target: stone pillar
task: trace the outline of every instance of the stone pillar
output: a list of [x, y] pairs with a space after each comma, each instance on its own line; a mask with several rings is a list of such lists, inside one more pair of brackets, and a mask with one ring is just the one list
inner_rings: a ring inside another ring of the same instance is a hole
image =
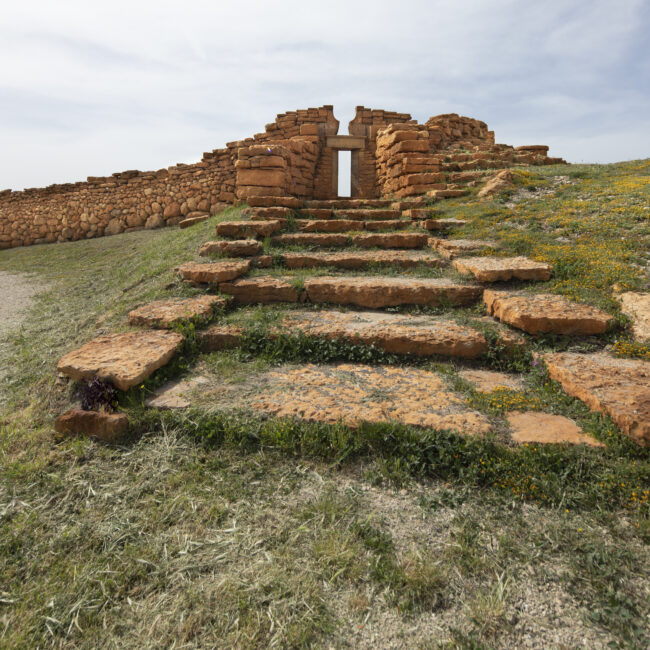
[[334, 198], [338, 197], [338, 174], [339, 150], [332, 150], [331, 166], [332, 170], [332, 192], [331, 197]]
[[360, 160], [360, 150], [351, 150], [351, 198], [358, 198], [360, 195], [360, 174], [359, 172], [360, 168], [359, 164]]

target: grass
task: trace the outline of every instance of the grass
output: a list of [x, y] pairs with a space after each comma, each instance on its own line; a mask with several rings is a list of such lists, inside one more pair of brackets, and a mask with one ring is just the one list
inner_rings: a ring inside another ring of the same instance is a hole
[[[197, 293], [174, 278], [173, 267], [196, 256], [199, 245], [213, 236], [216, 222], [239, 217], [235, 208], [190, 229], [139, 232], [100, 239], [0, 252], [0, 271], [31, 273], [47, 289], [36, 297], [20, 328], [0, 341], [0, 646], [5, 647], [435, 647], [446, 648], [647, 646], [650, 470], [648, 452], [633, 445], [609, 420], [563, 392], [534, 361], [533, 351], [611, 349], [619, 356], [647, 359], [647, 348], [619, 329], [602, 339], [524, 336], [524, 353], [512, 359], [499, 347], [496, 328], [481, 321], [482, 307], [410, 311], [442, 315], [483, 330], [490, 343], [489, 355], [475, 362], [395, 357], [376, 348], [295, 335], [268, 337], [268, 330], [295, 307], [279, 305], [217, 315], [218, 321], [244, 325], [248, 331], [242, 349], [199, 355], [195, 334], [201, 323], [182, 326], [189, 341], [181, 358], [121, 399], [134, 424], [131, 438], [120, 446], [105, 446], [86, 439], [58, 439], [52, 432], [53, 417], [74, 402], [74, 388], [55, 376], [59, 356], [99, 334], [123, 329], [128, 310], [151, 299]], [[537, 168], [518, 172], [518, 190], [483, 204], [468, 198], [436, 203], [440, 216], [466, 218], [470, 223], [449, 236], [496, 239], [502, 246], [495, 254], [524, 253], [555, 264], [553, 280], [536, 287], [602, 306], [627, 326], [611, 296], [611, 285], [642, 290], [648, 287], [648, 160], [616, 165]], [[271, 367], [289, 363], [338, 361], [413, 365], [439, 373], [460, 396], [495, 423], [495, 434], [480, 439], [388, 423], [350, 427], [262, 417], [247, 410], [245, 401]], [[606, 445], [605, 449], [508, 445], [504, 415], [524, 407], [567, 416]], [[143, 399], [168, 376], [200, 373], [211, 382], [200, 408], [182, 412], [152, 412], [143, 408]], [[523, 373], [525, 389], [479, 394], [457, 374], [462, 368], [487, 366]], [[553, 187], [553, 196], [520, 191]], [[569, 176], [572, 184], [554, 186], [556, 175]], [[291, 273], [297, 287], [310, 274]], [[441, 273], [417, 268], [415, 276]]]

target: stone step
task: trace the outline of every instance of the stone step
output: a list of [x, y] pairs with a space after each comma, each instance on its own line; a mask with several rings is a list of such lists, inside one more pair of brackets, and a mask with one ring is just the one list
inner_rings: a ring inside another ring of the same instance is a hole
[[440, 252], [440, 254], [449, 259], [451, 259], [459, 255], [482, 250], [488, 248], [497, 248], [496, 242], [477, 240], [456, 239], [452, 240], [436, 238], [432, 238], [430, 242], [431, 247]]
[[484, 415], [469, 408], [462, 397], [448, 388], [443, 378], [432, 372], [416, 368], [405, 368], [385, 366], [370, 366], [348, 363], [324, 366], [280, 367], [269, 372], [260, 381], [260, 393], [249, 400], [251, 407], [273, 417], [282, 418], [298, 418], [303, 420], [336, 423], [341, 422], [353, 428], [364, 422], [395, 422], [438, 430], [454, 430], [465, 435], [483, 435], [491, 429], [490, 423]]
[[302, 292], [290, 282], [291, 278], [281, 278], [269, 276], [260, 276], [251, 278], [242, 278], [229, 282], [224, 282], [219, 285], [220, 292], [233, 296], [234, 301], [238, 304], [266, 304], [282, 302], [297, 302], [301, 297]]
[[442, 231], [454, 227], [461, 227], [467, 224], [468, 221], [459, 219], [449, 218], [445, 218], [441, 219], [427, 219], [419, 222], [421, 227], [429, 231]]
[[304, 201], [295, 197], [289, 196], [285, 197], [265, 196], [250, 196], [246, 201], [250, 207], [285, 207], [295, 209], [300, 209], [303, 205]]
[[650, 344], [650, 293], [632, 292], [624, 292], [613, 296], [621, 304], [621, 311], [632, 320], [632, 331], [635, 339], [639, 341], [646, 341]]
[[205, 221], [209, 219], [209, 214], [205, 212], [205, 214], [197, 216], [187, 218], [179, 222], [178, 226], [180, 229], [184, 229]]
[[164, 330], [148, 330], [106, 335], [95, 339], [62, 357], [57, 366], [58, 371], [76, 380], [99, 378], [112, 384], [121, 390], [126, 390], [140, 384], [156, 370], [169, 362], [184, 341], [184, 337], [180, 333]]
[[414, 220], [418, 220], [431, 219], [435, 214], [440, 212], [433, 208], [429, 207], [427, 208], [414, 208], [406, 209], [401, 212], [403, 218]]
[[367, 276], [325, 276], [308, 278], [304, 283], [309, 302], [350, 305], [372, 308], [406, 305], [437, 306], [441, 304], [462, 305], [471, 304], [480, 298], [483, 289], [479, 286], [459, 284], [445, 278], [440, 279]]
[[130, 325], [169, 329], [175, 325], [189, 319], [204, 318], [209, 318], [214, 314], [214, 309], [226, 307], [227, 302], [223, 297], [206, 295], [193, 298], [173, 298], [155, 301], [137, 308], [128, 313], [128, 321]]
[[366, 230], [370, 231], [391, 230], [402, 230], [411, 226], [410, 222], [402, 220], [359, 221], [342, 219], [320, 220], [305, 220], [299, 219], [295, 222], [299, 232], [344, 232]]
[[650, 362], [633, 359], [618, 359], [602, 353], [592, 354], [582, 354], [565, 352], [544, 354], [544, 360], [551, 378], [559, 382], [568, 394], [581, 400], [592, 410], [608, 414], [627, 436], [639, 445], [646, 446], [650, 445]]
[[484, 292], [483, 297], [489, 314], [505, 323], [531, 334], [550, 333], [573, 335], [592, 335], [604, 333], [614, 322], [614, 318], [605, 312], [592, 306], [571, 301], [561, 296], [552, 294], [532, 294], [510, 291], [490, 290]]
[[438, 189], [427, 192], [426, 196], [436, 199], [440, 199], [461, 197], [468, 194], [468, 189]]
[[350, 209], [340, 210], [340, 209], [335, 212], [335, 218], [342, 218], [354, 220], [396, 220], [401, 218], [401, 212], [397, 210], [387, 209]]
[[390, 204], [390, 208], [394, 210], [398, 210], [401, 212], [412, 209], [423, 209], [427, 208], [432, 201], [430, 198], [418, 197], [420, 198], [416, 198], [400, 200], [401, 201], [395, 201]]
[[267, 237], [280, 230], [282, 226], [281, 222], [277, 220], [272, 220], [268, 221], [238, 221], [222, 222], [217, 225], [216, 232], [219, 236], [241, 238], [247, 238], [252, 236]]
[[242, 217], [252, 220], [263, 220], [286, 219], [294, 214], [294, 210], [287, 207], [282, 207], [274, 206], [272, 207], [263, 207], [249, 208], [243, 211], [242, 212]]
[[352, 209], [359, 208], [384, 208], [391, 205], [392, 200], [384, 199], [342, 199], [323, 200], [308, 200], [304, 202], [304, 208], [311, 208]]
[[129, 426], [128, 416], [124, 413], [109, 413], [101, 411], [88, 411], [77, 408], [73, 408], [60, 415], [55, 422], [55, 431], [61, 435], [87, 436], [109, 443], [117, 442], [128, 432]]
[[261, 243], [254, 239], [244, 239], [240, 240], [229, 240], [209, 241], [202, 245], [199, 251], [199, 256], [208, 256], [216, 254], [225, 255], [231, 257], [252, 257], [257, 255], [262, 251], [263, 247]]
[[514, 279], [540, 281], [548, 281], [551, 276], [551, 265], [535, 261], [523, 256], [505, 258], [489, 257], [480, 257], [458, 258], [453, 261], [453, 265], [459, 273], [467, 275], [471, 274], [480, 282], [500, 282]]
[[383, 251], [354, 251], [337, 253], [315, 252], [307, 252], [287, 253], [282, 255], [282, 262], [291, 269], [325, 267], [332, 267], [348, 269], [359, 269], [370, 266], [393, 266], [401, 268], [415, 268], [421, 266], [437, 268], [447, 266], [448, 262], [430, 253], [415, 251], [385, 250]]
[[412, 232], [397, 232], [393, 233], [361, 234], [355, 235], [338, 234], [298, 233], [284, 234], [272, 237], [272, 243], [278, 245], [296, 245], [330, 247], [354, 246], [370, 248], [421, 249], [428, 245], [428, 235]]
[[[307, 335], [330, 339], [344, 339], [355, 344], [361, 343], [375, 346], [387, 352], [403, 355], [429, 356], [435, 355], [464, 358], [477, 358], [488, 350], [487, 340], [479, 331], [439, 317], [402, 314], [388, 314], [380, 312], [302, 311], [291, 311], [278, 326], [273, 328], [269, 335], [274, 336], [281, 333], [294, 334], [299, 331]], [[207, 351], [226, 349], [239, 346], [245, 327], [224, 325], [216, 325], [205, 330], [201, 335], [202, 347]]]
[[205, 263], [189, 262], [181, 265], [175, 269], [175, 272], [187, 282], [195, 285], [207, 283], [208, 284], [217, 284], [234, 279], [248, 272], [252, 263], [248, 260], [231, 260]]

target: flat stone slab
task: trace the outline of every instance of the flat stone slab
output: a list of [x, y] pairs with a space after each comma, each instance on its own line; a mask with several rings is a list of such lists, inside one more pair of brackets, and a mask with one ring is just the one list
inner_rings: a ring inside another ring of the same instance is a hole
[[367, 221], [361, 222], [364, 230], [373, 232], [403, 230], [408, 228], [412, 225], [409, 220], [398, 219], [394, 220], [385, 220]]
[[209, 214], [205, 213], [207, 214], [203, 215], [187, 218], [181, 221], [180, 221], [178, 225], [180, 229], [184, 229], [205, 221], [209, 219]]
[[[408, 218], [412, 220], [420, 220], [431, 219], [435, 212], [434, 208], [430, 207], [426, 208], [427, 207], [417, 208], [409, 206], [408, 208], [402, 210], [402, 216]], [[401, 205], [401, 203], [397, 203], [393, 205]]]
[[162, 410], [177, 409], [188, 408], [191, 404], [190, 396], [191, 392], [201, 386], [209, 383], [208, 379], [204, 377], [194, 377], [194, 378], [168, 382], [155, 391], [155, 395], [146, 401], [146, 406], [150, 408], [156, 408]]
[[398, 220], [401, 216], [401, 212], [397, 210], [387, 209], [337, 209], [335, 215], [336, 218], [342, 218], [352, 220], [360, 220], [364, 221], [369, 220]]
[[55, 432], [65, 435], [86, 435], [109, 443], [120, 439], [128, 432], [129, 422], [127, 415], [123, 413], [108, 413], [100, 411], [85, 411], [76, 407], [60, 415], [55, 422]]
[[444, 256], [450, 259], [463, 254], [483, 250], [487, 248], [496, 248], [497, 244], [495, 242], [480, 240], [457, 239], [453, 240], [436, 238], [432, 238], [430, 241], [432, 247], [440, 252]]
[[605, 446], [590, 435], [583, 433], [582, 429], [572, 420], [563, 416], [556, 415], [540, 412], [524, 412], [514, 411], [507, 414], [506, 418], [511, 429], [511, 437], [513, 441], [522, 444], [530, 443], [537, 444], [583, 444], [595, 447], [601, 447]]
[[650, 293], [630, 292], [626, 292], [616, 296], [621, 305], [621, 311], [633, 320], [632, 328], [634, 336], [638, 341], [650, 341]]
[[428, 236], [423, 233], [408, 233], [384, 233], [351, 235], [343, 234], [296, 233], [279, 235], [272, 238], [272, 243], [283, 245], [319, 246], [326, 247], [356, 246], [366, 248], [422, 249], [428, 245]]
[[624, 433], [639, 445], [647, 446], [650, 442], [650, 362], [632, 359], [618, 359], [605, 354], [550, 353], [543, 356], [551, 378], [559, 382], [568, 394], [583, 401], [590, 409], [608, 414]]
[[267, 207], [282, 206], [297, 209], [301, 208], [304, 200], [289, 196], [285, 197], [265, 196], [251, 196], [246, 199], [246, 201], [250, 207]]
[[168, 329], [174, 325], [185, 320], [201, 317], [210, 318], [215, 308], [224, 307], [228, 304], [224, 298], [217, 296], [199, 296], [194, 298], [176, 298], [154, 301], [129, 312], [128, 317], [129, 324], [137, 326], [144, 326]]
[[471, 274], [480, 282], [496, 282], [514, 279], [540, 281], [546, 281], [550, 279], [552, 270], [549, 264], [535, 261], [523, 256], [502, 258], [492, 257], [480, 257], [458, 258], [453, 261], [453, 266], [462, 274]]
[[471, 304], [481, 297], [482, 288], [474, 285], [463, 285], [444, 278], [440, 279], [428, 279], [370, 276], [325, 276], [305, 279], [305, 287], [309, 301], [316, 303], [349, 304], [372, 308], [405, 305], [417, 305], [436, 306], [442, 303], [457, 305]]
[[242, 239], [240, 240], [227, 240], [209, 241], [202, 245], [199, 251], [199, 256], [207, 256], [215, 254], [225, 255], [233, 257], [252, 257], [258, 255], [263, 249], [262, 244], [254, 239]]
[[376, 423], [396, 421], [404, 424], [441, 430], [450, 429], [469, 435], [482, 435], [489, 431], [490, 425], [485, 416], [468, 408], [463, 399], [448, 389], [442, 379], [434, 373], [418, 369], [383, 366], [376, 367], [352, 364], [341, 364], [332, 366], [309, 365], [294, 369], [284, 369], [271, 372], [267, 375], [275, 385], [251, 401], [252, 408], [276, 417], [295, 417], [303, 420], [333, 423], [341, 422], [354, 428], [364, 421]]
[[248, 272], [250, 268], [250, 260], [238, 260], [234, 261], [200, 262], [189, 262], [177, 267], [176, 272], [185, 280], [194, 284], [208, 283], [209, 284], [217, 284], [234, 279]]
[[430, 231], [440, 231], [455, 227], [460, 227], [466, 225], [469, 221], [450, 218], [445, 218], [443, 219], [427, 219], [421, 222], [423, 228]]
[[396, 266], [402, 268], [415, 268], [421, 265], [436, 268], [447, 266], [448, 262], [432, 254], [419, 251], [403, 251], [383, 250], [381, 251], [354, 251], [337, 253], [315, 252], [287, 253], [282, 256], [284, 264], [290, 269], [322, 267], [333, 267], [349, 269], [358, 269], [373, 265], [382, 266]]
[[169, 362], [185, 338], [179, 333], [162, 330], [151, 330], [112, 334], [99, 337], [62, 357], [57, 366], [58, 371], [76, 380], [98, 378], [110, 382], [121, 390], [126, 390], [139, 384], [156, 370]]
[[604, 333], [614, 320], [612, 316], [601, 310], [591, 306], [571, 301], [561, 296], [553, 294], [529, 294], [517, 292], [485, 290], [483, 296], [489, 314], [502, 321], [531, 334], [552, 333], [572, 335], [592, 335]]
[[525, 386], [521, 376], [500, 372], [477, 369], [469, 369], [458, 372], [458, 375], [463, 379], [475, 385], [476, 390], [483, 393], [488, 393], [498, 389], [522, 390]]
[[328, 234], [318, 233], [291, 233], [272, 237], [271, 242], [276, 245], [289, 245], [308, 246], [331, 247], [341, 247], [350, 245], [350, 238], [347, 234], [326, 233]]
[[363, 222], [340, 219], [308, 220], [298, 219], [296, 225], [299, 231], [307, 233], [316, 232], [321, 232], [325, 233], [355, 231], [363, 229]]
[[242, 214], [251, 218], [251, 220], [270, 220], [278, 218], [283, 218], [285, 219], [290, 216], [293, 212], [291, 208], [284, 206], [270, 206], [266, 207], [258, 207], [246, 209]]
[[300, 295], [299, 290], [285, 279], [269, 276], [260, 276], [253, 278], [243, 278], [219, 285], [219, 290], [224, 293], [232, 295], [237, 304], [266, 304], [280, 302], [298, 302]]
[[454, 322], [430, 316], [420, 316], [366, 312], [317, 311], [319, 312], [292, 312], [282, 320], [282, 329], [292, 332], [298, 330], [307, 335], [319, 336], [331, 339], [346, 339], [353, 343], [361, 343], [375, 346], [394, 354], [411, 354], [419, 356], [438, 355], [467, 358], [476, 358], [487, 350], [487, 341], [481, 333], [471, 328], [459, 325]]
[[248, 221], [240, 221], [222, 222], [217, 225], [216, 229], [217, 235], [225, 237], [243, 238], [256, 237], [254, 236], [265, 237], [270, 236], [281, 229], [281, 222], [277, 220], [257, 221], [252, 220]]
[[331, 199], [327, 200], [308, 200], [304, 202], [304, 207], [309, 208], [354, 209], [381, 208], [389, 207], [393, 201], [385, 199]]

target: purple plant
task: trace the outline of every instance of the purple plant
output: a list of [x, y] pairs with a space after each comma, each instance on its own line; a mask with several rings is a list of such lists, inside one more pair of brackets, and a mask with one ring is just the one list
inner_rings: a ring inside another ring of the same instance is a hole
[[79, 396], [81, 400], [81, 408], [86, 411], [97, 410], [114, 411], [117, 404], [117, 390], [109, 383], [104, 381], [97, 377], [79, 385]]

